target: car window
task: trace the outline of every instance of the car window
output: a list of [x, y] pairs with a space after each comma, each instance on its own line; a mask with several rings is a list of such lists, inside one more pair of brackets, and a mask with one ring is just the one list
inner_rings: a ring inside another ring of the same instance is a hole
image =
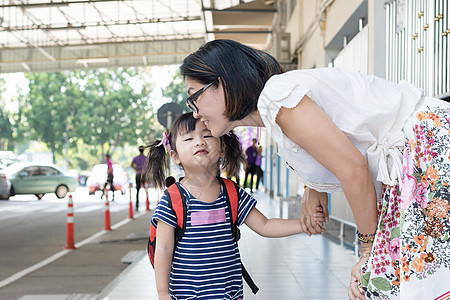
[[38, 176], [39, 174], [39, 167], [37, 166], [32, 166], [24, 168], [21, 172], [20, 170], [20, 174], [23, 174], [25, 176]]
[[49, 176], [54, 175], [58, 175], [59, 173], [59, 171], [54, 168], [45, 166], [41, 166], [40, 169], [40, 175]]

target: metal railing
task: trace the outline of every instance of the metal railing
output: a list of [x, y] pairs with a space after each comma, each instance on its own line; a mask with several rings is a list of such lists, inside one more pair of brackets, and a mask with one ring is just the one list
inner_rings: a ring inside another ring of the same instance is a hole
[[449, 72], [450, 68], [449, 40], [450, 30], [448, 0], [395, 0], [386, 4], [386, 61], [387, 79], [397, 82], [404, 79], [424, 89], [425, 95], [439, 97], [443, 97], [450, 94]]

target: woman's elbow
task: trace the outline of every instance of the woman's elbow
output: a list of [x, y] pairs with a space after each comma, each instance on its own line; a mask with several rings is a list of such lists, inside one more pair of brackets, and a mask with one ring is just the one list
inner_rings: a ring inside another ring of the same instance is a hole
[[367, 161], [362, 155], [361, 158], [356, 158], [350, 163], [346, 166], [346, 170], [342, 174], [340, 180], [343, 185], [347, 183], [351, 183], [352, 185], [357, 184], [360, 182], [367, 182], [368, 180], [372, 180], [369, 167]]

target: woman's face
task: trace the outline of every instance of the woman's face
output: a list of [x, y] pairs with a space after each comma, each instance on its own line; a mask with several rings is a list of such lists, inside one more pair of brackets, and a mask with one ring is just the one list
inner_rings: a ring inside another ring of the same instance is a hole
[[[198, 110], [198, 112], [194, 111], [194, 117], [202, 121], [215, 137], [219, 137], [226, 133], [232, 129], [232, 124], [224, 114], [225, 110], [225, 97], [221, 81], [220, 80], [217, 89], [213, 85], [204, 90], [194, 103]], [[185, 80], [185, 84], [189, 97], [193, 94], [204, 87], [205, 85], [194, 80], [186, 76]]]

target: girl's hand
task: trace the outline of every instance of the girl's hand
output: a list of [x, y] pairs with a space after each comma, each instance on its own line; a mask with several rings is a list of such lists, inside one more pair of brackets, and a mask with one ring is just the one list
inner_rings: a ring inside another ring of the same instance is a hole
[[324, 222], [328, 222], [329, 215], [328, 212], [328, 198], [327, 193], [321, 193], [306, 187], [301, 201], [301, 214], [300, 221], [303, 231], [310, 236], [312, 234], [319, 234], [325, 231], [322, 227], [323, 223], [318, 222], [314, 220], [314, 214], [319, 206], [322, 208], [322, 212], [324, 215]]
[[[316, 212], [313, 214], [312, 218], [313, 222], [314, 222], [320, 226], [321, 227], [323, 227], [325, 222], [326, 217], [321, 206], [317, 206], [316, 208]], [[325, 229], [322, 230], [325, 231]]]

